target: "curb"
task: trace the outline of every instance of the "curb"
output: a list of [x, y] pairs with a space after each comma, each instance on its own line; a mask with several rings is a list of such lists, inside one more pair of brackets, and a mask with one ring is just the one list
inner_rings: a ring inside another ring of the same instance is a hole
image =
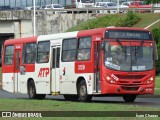
[[137, 98], [160, 98], [160, 95], [138, 95]]

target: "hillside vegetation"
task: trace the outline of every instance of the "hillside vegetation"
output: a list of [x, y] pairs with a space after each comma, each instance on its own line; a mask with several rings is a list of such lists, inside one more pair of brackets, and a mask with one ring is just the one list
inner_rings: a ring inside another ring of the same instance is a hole
[[[134, 13], [130, 12], [127, 14], [114, 14], [100, 15], [95, 18], [89, 20], [81, 23], [78, 25], [68, 30], [69, 31], [74, 31], [90, 29], [97, 28], [105, 27], [110, 26], [118, 26], [135, 27], [144, 28], [151, 24], [157, 20], [160, 19], [160, 14], [156, 13], [158, 14], [148, 13]], [[152, 30], [156, 28], [160, 28], [160, 22], [159, 22], [148, 29]]]
[[[144, 28], [156, 21], [160, 19], [160, 12], [159, 14], [157, 13], [158, 14], [148, 13], [138, 13], [140, 14], [136, 14], [140, 17], [140, 21], [132, 26], [135, 27], [139, 27]], [[156, 28], [159, 28], [160, 30], [160, 22], [159, 22], [155, 24], [148, 29], [152, 30]]]

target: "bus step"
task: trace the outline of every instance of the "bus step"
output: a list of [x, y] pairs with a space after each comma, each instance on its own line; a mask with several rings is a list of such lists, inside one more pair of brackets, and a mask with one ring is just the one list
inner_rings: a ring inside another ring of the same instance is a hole
[[93, 93], [93, 95], [96, 95], [101, 94], [101, 91], [96, 92], [95, 90]]
[[59, 95], [61, 93], [59, 92], [53, 92], [50, 94], [55, 95]]

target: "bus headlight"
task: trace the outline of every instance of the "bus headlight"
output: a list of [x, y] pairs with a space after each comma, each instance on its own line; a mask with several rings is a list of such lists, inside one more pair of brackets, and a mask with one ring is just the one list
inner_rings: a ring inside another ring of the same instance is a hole
[[109, 76], [108, 75], [104, 75], [105, 80], [107, 83], [114, 84], [117, 82]]
[[151, 84], [153, 81], [153, 77], [150, 77], [146, 82], [146, 84]]

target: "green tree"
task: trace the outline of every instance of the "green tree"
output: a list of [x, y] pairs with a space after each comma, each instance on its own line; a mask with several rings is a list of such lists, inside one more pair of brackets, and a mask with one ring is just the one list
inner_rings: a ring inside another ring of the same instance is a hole
[[159, 3], [160, 1], [160, 0], [146, 0], [144, 1], [148, 4], [154, 3], [153, 4], [155, 3]]

